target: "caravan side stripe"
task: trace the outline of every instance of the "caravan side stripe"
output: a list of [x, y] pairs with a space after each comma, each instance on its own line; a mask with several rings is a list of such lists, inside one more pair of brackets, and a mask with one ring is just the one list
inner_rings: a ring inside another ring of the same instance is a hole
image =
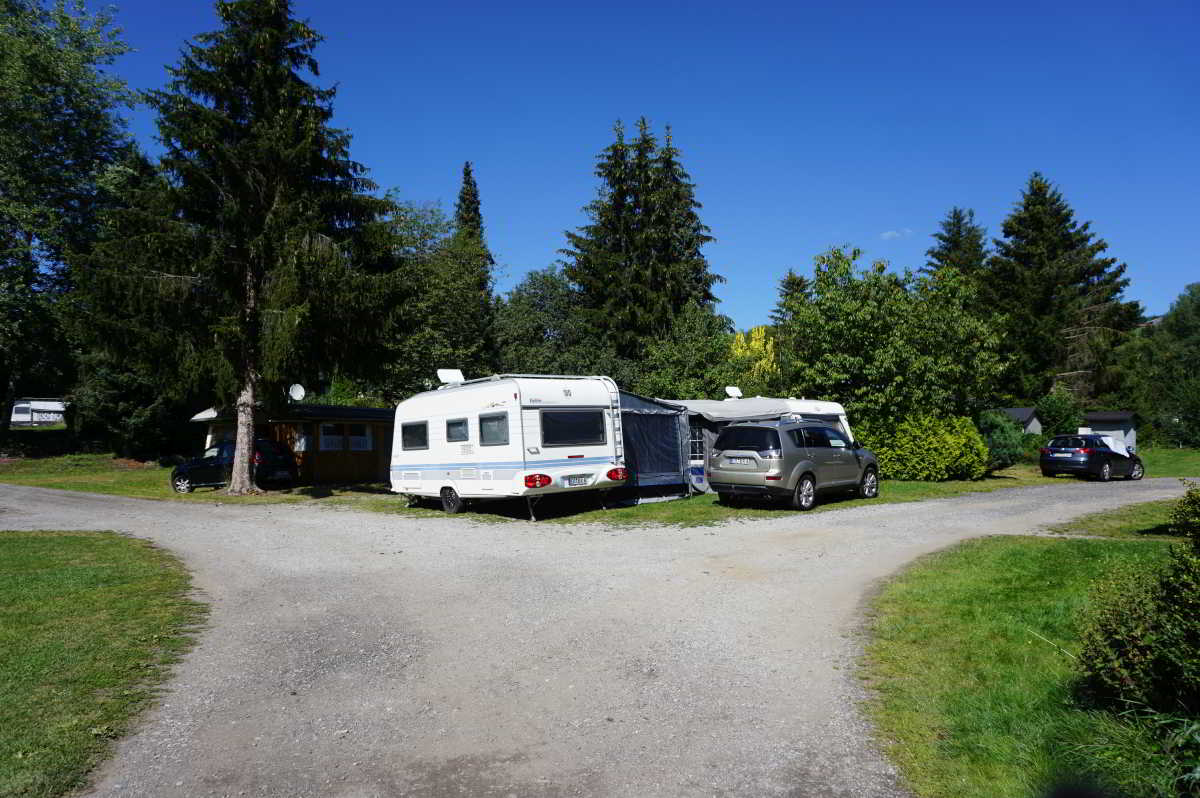
[[428, 464], [395, 464], [391, 465], [390, 471], [415, 471], [471, 468], [498, 469], [508, 468], [529, 469], [540, 467], [562, 467], [576, 465], [591, 465], [611, 462], [615, 459], [612, 455], [599, 457], [529, 461], [460, 462], [456, 463]]

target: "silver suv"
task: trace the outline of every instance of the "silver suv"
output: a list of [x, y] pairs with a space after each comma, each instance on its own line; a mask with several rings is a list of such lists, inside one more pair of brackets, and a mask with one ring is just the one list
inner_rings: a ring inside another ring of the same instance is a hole
[[721, 431], [710, 452], [706, 469], [710, 487], [717, 492], [720, 502], [728, 504], [743, 496], [768, 497], [788, 500], [795, 509], [807, 510], [815, 506], [818, 491], [848, 489], [867, 499], [878, 496], [878, 465], [874, 454], [823, 422], [809, 421], [767, 421], [733, 424]]

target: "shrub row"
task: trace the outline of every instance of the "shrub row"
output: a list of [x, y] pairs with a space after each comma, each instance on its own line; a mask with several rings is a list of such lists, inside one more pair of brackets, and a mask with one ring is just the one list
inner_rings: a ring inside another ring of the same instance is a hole
[[923, 481], [939, 481], [963, 479], [979, 479], [987, 472], [989, 460], [988, 447], [970, 419], [963, 417], [944, 418], [921, 416], [905, 420], [888, 429], [862, 428], [857, 430], [858, 437], [877, 455], [881, 477], [887, 479]]

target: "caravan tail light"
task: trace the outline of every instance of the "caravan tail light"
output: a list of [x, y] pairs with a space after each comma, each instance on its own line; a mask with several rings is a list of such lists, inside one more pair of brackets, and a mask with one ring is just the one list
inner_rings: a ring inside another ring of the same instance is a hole
[[261, 465], [263, 462], [263, 456], [261, 451], [256, 450], [253, 455], [252, 461], [256, 465]]
[[550, 476], [543, 474], [531, 474], [525, 476], [524, 483], [527, 488], [541, 488], [546, 487], [551, 484], [552, 480]]
[[628, 469], [621, 467], [609, 469], [606, 475], [609, 480], [616, 481], [625, 481], [629, 478]]

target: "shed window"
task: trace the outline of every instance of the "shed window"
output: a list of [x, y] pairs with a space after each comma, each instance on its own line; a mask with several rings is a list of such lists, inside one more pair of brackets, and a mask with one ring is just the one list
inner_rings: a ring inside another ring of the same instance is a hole
[[349, 444], [349, 449], [353, 451], [371, 451], [373, 448], [373, 439], [371, 426], [367, 424], [346, 424], [346, 433]]
[[345, 432], [344, 425], [339, 423], [322, 423], [320, 426], [320, 436], [319, 449], [322, 451], [342, 451], [345, 447]]
[[446, 421], [446, 440], [449, 442], [463, 442], [469, 440], [469, 426], [466, 419], [454, 419]]
[[484, 415], [479, 416], [479, 441], [481, 446], [507, 445], [509, 441], [508, 414], [503, 412], [498, 414]]
[[428, 449], [428, 423], [424, 421], [419, 422], [401, 424], [402, 444], [402, 450], [413, 450]]
[[590, 445], [602, 445], [606, 442], [604, 415], [604, 410], [543, 410], [541, 414], [542, 434], [542, 441], [544, 446]]

